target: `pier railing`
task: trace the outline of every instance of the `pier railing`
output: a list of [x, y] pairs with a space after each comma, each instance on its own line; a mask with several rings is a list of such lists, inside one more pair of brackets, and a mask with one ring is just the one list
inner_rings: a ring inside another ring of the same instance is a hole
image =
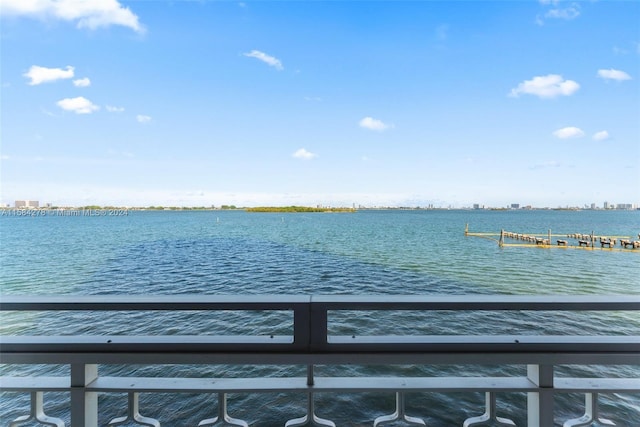
[[[549, 427], [560, 421], [566, 427], [591, 425], [594, 421], [607, 422], [598, 411], [598, 393], [640, 393], [640, 378], [569, 378], [555, 375], [554, 365], [640, 365], [640, 335], [385, 335], [385, 325], [376, 325], [376, 333], [367, 336], [331, 334], [330, 314], [342, 312], [437, 311], [469, 312], [484, 311], [512, 312], [529, 311], [572, 312], [577, 311], [640, 312], [640, 296], [587, 297], [507, 296], [193, 296], [79, 296], [33, 297], [1, 296], [0, 312], [23, 312], [94, 311], [98, 312], [175, 311], [277, 311], [291, 314], [291, 335], [160, 335], [148, 336], [110, 335], [0, 336], [0, 361], [4, 366], [31, 364], [70, 365], [69, 376], [0, 376], [0, 391], [31, 394], [30, 413], [15, 420], [11, 426], [33, 419], [46, 425], [63, 426], [63, 420], [45, 415], [43, 407], [43, 393], [53, 391], [70, 393], [69, 419], [72, 427], [93, 427], [98, 425], [98, 393], [127, 393], [129, 397], [127, 415], [110, 421], [113, 426], [130, 421], [142, 425], [159, 426], [161, 420], [142, 416], [138, 399], [139, 393], [215, 393], [218, 397], [218, 416], [200, 422], [200, 427], [223, 422], [246, 427], [247, 423], [227, 414], [226, 393], [270, 393], [293, 392], [305, 394], [307, 398], [306, 416], [286, 422], [287, 427], [306, 425], [335, 425], [315, 414], [314, 393], [356, 393], [376, 391], [394, 393], [396, 398], [396, 413], [372, 419], [373, 427], [399, 419], [412, 424], [424, 425], [424, 421], [405, 413], [405, 392], [485, 392], [486, 410], [481, 416], [465, 419], [464, 427], [476, 426], [492, 419], [500, 425], [515, 425], [506, 414], [497, 415], [496, 392], [527, 392], [527, 425], [531, 427]], [[180, 378], [99, 376], [98, 365], [121, 365], [206, 364], [307, 366], [307, 375], [300, 377], [228, 378]], [[316, 376], [314, 365], [346, 365], [368, 365], [524, 365], [527, 375], [511, 377], [429, 376], [339, 377]], [[580, 419], [554, 420], [554, 397], [560, 393], [581, 393], [585, 395], [584, 415]]]

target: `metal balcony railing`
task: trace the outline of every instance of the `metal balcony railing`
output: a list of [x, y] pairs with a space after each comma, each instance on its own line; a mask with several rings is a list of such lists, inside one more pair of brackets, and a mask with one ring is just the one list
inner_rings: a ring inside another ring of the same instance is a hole
[[[0, 376], [0, 392], [31, 393], [30, 413], [11, 422], [12, 427], [33, 419], [45, 425], [63, 426], [63, 420], [45, 415], [43, 408], [43, 393], [53, 391], [70, 393], [69, 419], [72, 427], [93, 427], [98, 425], [98, 393], [127, 393], [129, 397], [127, 415], [107, 422], [111, 427], [129, 422], [158, 427], [161, 421], [140, 414], [139, 393], [213, 393], [218, 395], [218, 416], [200, 421], [199, 427], [221, 423], [247, 427], [247, 422], [229, 416], [226, 402], [228, 393], [301, 393], [307, 396], [306, 416], [285, 422], [286, 427], [306, 425], [333, 426], [333, 422], [315, 415], [314, 393], [337, 393], [388, 392], [396, 395], [396, 412], [371, 420], [374, 427], [401, 419], [410, 424], [425, 425], [424, 421], [405, 412], [405, 392], [485, 392], [486, 413], [463, 421], [463, 427], [476, 426], [491, 421], [500, 425], [515, 425], [512, 421], [497, 414], [496, 392], [527, 392], [527, 425], [531, 427], [549, 427], [554, 425], [554, 397], [560, 393], [583, 393], [585, 397], [584, 416], [561, 421], [565, 427], [587, 426], [597, 421], [606, 424], [613, 422], [602, 417], [598, 410], [598, 393], [640, 393], [640, 378], [572, 378], [555, 376], [554, 365], [632, 365], [636, 374], [640, 369], [640, 335], [597, 335], [384, 335], [384, 325], [376, 325], [375, 333], [340, 335], [332, 333], [330, 316], [344, 312], [374, 312], [407, 311], [424, 313], [437, 311], [460, 312], [631, 312], [634, 316], [640, 309], [640, 296], [585, 297], [529, 296], [225, 296], [179, 295], [175, 296], [68, 296], [34, 297], [3, 296], [0, 305], [1, 312], [154, 312], [158, 311], [251, 312], [284, 312], [291, 316], [291, 333], [280, 335], [13, 335], [0, 337], [0, 360], [8, 372], [14, 364], [70, 365], [69, 376]], [[307, 366], [307, 376], [248, 378], [200, 378], [99, 376], [98, 365], [214, 364]], [[314, 365], [365, 365], [525, 365], [527, 375], [508, 377], [429, 376], [335, 377], [314, 375]]]

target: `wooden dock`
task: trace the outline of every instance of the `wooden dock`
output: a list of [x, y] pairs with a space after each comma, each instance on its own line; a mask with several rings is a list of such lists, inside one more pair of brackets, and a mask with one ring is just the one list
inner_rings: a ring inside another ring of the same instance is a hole
[[[589, 250], [598, 250], [622, 252], [635, 252], [640, 253], [640, 240], [633, 240], [632, 236], [610, 235], [612, 236], [596, 235], [593, 231], [589, 234], [579, 233], [553, 234], [550, 229], [545, 233], [523, 233], [507, 231], [503, 229], [499, 233], [491, 232], [470, 232], [468, 224], [466, 224], [464, 235], [468, 236], [484, 238], [497, 242], [500, 247], [514, 247], [574, 249]], [[640, 233], [637, 237], [640, 239]]]

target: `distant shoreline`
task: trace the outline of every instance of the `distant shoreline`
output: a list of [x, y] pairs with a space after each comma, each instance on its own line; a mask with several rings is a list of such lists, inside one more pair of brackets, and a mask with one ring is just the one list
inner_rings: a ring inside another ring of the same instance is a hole
[[257, 213], [328, 213], [347, 213], [356, 212], [356, 208], [334, 208], [312, 207], [296, 206], [274, 207], [270, 207], [254, 207], [244, 209], [248, 212]]
[[65, 211], [243, 211], [255, 213], [285, 213], [346, 212], [391, 210], [416, 211], [486, 211], [505, 212], [528, 211], [601, 211], [605, 212], [614, 211], [621, 212], [640, 211], [638, 207], [622, 209], [616, 208], [589, 208], [567, 207], [533, 207], [519, 208], [497, 207], [474, 208], [470, 207], [433, 207], [383, 206], [367, 207], [363, 206], [353, 207], [318, 207], [296, 206], [272, 206], [250, 207], [238, 207], [231, 205], [213, 206], [207, 207], [185, 206], [104, 206], [92, 205], [90, 206], [53, 206], [31, 207], [0, 207], [0, 212], [4, 217], [10, 212]]

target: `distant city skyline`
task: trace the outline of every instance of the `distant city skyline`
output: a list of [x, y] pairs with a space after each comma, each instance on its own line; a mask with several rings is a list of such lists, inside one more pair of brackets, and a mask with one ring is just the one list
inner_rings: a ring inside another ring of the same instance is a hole
[[[640, 209], [640, 205], [629, 203], [615, 203], [604, 202], [601, 206], [595, 203], [587, 204], [580, 206], [567, 205], [561, 206], [543, 206], [521, 205], [518, 203], [512, 203], [505, 206], [494, 206], [477, 203], [470, 205], [455, 207], [448, 205], [436, 205], [432, 204], [422, 205], [365, 205], [354, 203], [350, 205], [297, 205], [302, 206], [322, 208], [327, 208], [331, 207], [338, 208], [368, 209], [385, 208], [450, 209], [452, 208], [481, 210], [486, 209], [566, 209], [609, 210], [633, 210]], [[227, 204], [194, 205], [190, 206], [184, 205], [168, 205], [164, 204], [148, 205], [102, 205], [98, 204], [86, 205], [56, 205], [50, 202], [41, 203], [39, 200], [16, 200], [13, 205], [6, 203], [1, 204], [0, 208], [9, 209], [41, 209], [78, 208], [91, 207], [91, 208], [114, 207], [130, 208], [134, 209], [157, 208], [188, 208], [202, 209], [251, 208], [259, 205], [241, 205]], [[275, 205], [260, 205], [261, 206], [277, 206]]]
[[237, 205], [416, 206], [469, 207], [479, 203], [489, 206], [581, 206], [604, 202], [640, 204], [640, 2], [569, 2], [545, 0], [524, 2], [381, 2], [135, 1], [113, 0], [107, 4], [66, 0], [0, 0], [0, 140], [0, 201], [4, 206], [18, 200], [38, 200], [56, 205], [173, 206]]

